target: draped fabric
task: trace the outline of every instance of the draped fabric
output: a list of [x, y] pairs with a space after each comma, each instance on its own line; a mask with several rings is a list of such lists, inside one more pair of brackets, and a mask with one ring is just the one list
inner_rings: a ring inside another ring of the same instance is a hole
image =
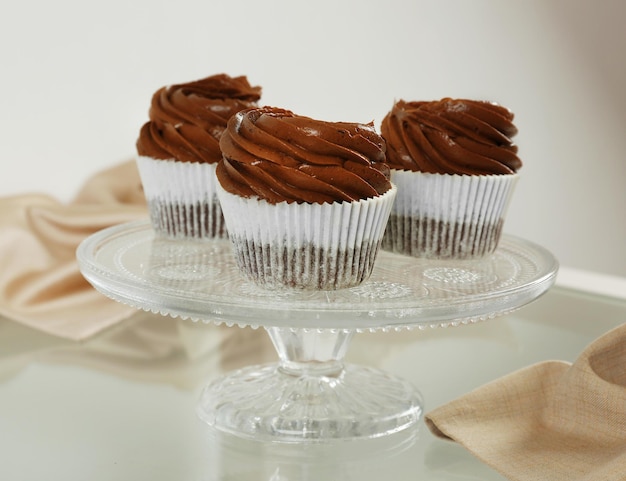
[[427, 414], [426, 423], [434, 435], [457, 442], [512, 481], [622, 481], [626, 479], [626, 324], [610, 331], [589, 345], [573, 364], [559, 361], [548, 361], [530, 366], [493, 381], [438, 408]]
[[54, 335], [77, 340], [86, 338], [128, 317], [136, 310], [108, 299], [93, 289], [80, 273], [76, 259], [76, 249], [81, 241], [94, 232], [113, 225], [147, 217], [147, 209], [137, 168], [133, 159], [98, 173], [87, 181], [73, 200], [64, 204], [47, 195], [31, 194], [0, 198], [0, 315]]

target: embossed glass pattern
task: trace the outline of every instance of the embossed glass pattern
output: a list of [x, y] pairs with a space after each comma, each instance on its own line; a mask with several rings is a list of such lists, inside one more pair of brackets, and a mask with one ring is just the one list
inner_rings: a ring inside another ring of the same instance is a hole
[[360, 331], [457, 326], [490, 318], [519, 308], [546, 292], [555, 280], [558, 263], [547, 250], [523, 239], [504, 236], [497, 250], [485, 259], [468, 261], [426, 260], [380, 251], [371, 277], [359, 286], [335, 291], [267, 290], [246, 281], [239, 272], [228, 240], [193, 241], [169, 240], [156, 237], [148, 222], [136, 222], [110, 228], [93, 235], [79, 245], [77, 256], [82, 273], [100, 292], [116, 300], [146, 310], [197, 321], [266, 328], [280, 359], [276, 364], [248, 367], [214, 380], [205, 388], [198, 406], [199, 417], [219, 429], [244, 437], [286, 442], [375, 437], [400, 431], [416, 424], [423, 412], [421, 396], [414, 386], [385, 372], [343, 362], [352, 335]]

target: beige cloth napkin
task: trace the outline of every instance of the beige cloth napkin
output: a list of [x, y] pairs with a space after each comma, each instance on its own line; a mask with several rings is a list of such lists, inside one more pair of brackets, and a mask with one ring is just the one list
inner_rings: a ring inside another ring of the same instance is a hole
[[80, 273], [75, 256], [77, 245], [89, 235], [99, 230], [116, 224], [147, 217], [147, 210], [135, 161], [128, 161], [97, 174], [87, 181], [73, 201], [63, 204], [48, 196], [36, 194], [0, 198], [0, 315], [57, 336], [78, 340], [88, 337], [128, 317], [135, 310], [106, 298], [91, 287]]
[[458, 442], [480, 459], [513, 481], [619, 481], [626, 481], [626, 324], [608, 332], [588, 346], [573, 364], [556, 361], [543, 362], [518, 371], [483, 386], [427, 414], [425, 423], [435, 435]]

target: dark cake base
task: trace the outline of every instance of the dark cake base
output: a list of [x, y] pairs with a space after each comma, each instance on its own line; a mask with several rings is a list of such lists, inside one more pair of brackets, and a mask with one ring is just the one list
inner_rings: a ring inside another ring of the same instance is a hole
[[329, 251], [311, 244], [306, 245], [296, 249], [278, 245], [258, 245], [246, 239], [233, 239], [232, 240], [239, 269], [247, 279], [265, 288], [287, 288], [321, 290], [333, 290], [357, 286], [367, 279], [371, 274], [381, 242], [365, 243], [359, 250]]
[[384, 250], [419, 257], [442, 259], [471, 259], [483, 257], [496, 249], [502, 232], [503, 220], [499, 219], [495, 224], [485, 224], [453, 223], [430, 219], [419, 219], [401, 216], [391, 214], [381, 245]]
[[227, 233], [221, 208], [219, 202], [199, 202], [195, 204], [173, 204], [154, 200], [149, 202], [149, 214], [155, 232], [166, 237], [175, 239], [190, 238], [200, 239], [221, 238], [227, 238]]

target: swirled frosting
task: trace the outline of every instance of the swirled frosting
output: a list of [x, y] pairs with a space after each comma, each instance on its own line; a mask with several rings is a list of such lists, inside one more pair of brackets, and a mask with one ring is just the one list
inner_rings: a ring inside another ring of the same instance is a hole
[[224, 157], [217, 168], [217, 177], [224, 190], [245, 197], [256, 196], [274, 204], [279, 202], [320, 203], [339, 201], [350, 201], [377, 196], [390, 189], [389, 169], [385, 162], [385, 143], [372, 124], [340, 122], [327, 122], [296, 115], [289, 111], [272, 107], [264, 107], [242, 111], [231, 118], [219, 143]]
[[216, 163], [221, 159], [221, 152], [219, 148], [219, 139], [226, 127], [228, 119], [238, 111], [255, 106], [260, 97], [261, 87], [251, 87], [245, 76], [231, 77], [225, 74], [218, 74], [196, 81], [164, 87], [155, 92], [152, 98], [149, 114], [150, 120], [142, 126], [136, 146], [139, 155], [160, 159], [174, 159], [178, 161]]
[[387, 143], [387, 161], [391, 169], [418, 171], [431, 173], [480, 175], [491, 174], [512, 174], [522, 167], [522, 163], [517, 154], [517, 146], [510, 140], [517, 134], [517, 129], [513, 123], [514, 114], [502, 106], [491, 102], [445, 98], [438, 101], [424, 101], [406, 102], [402, 100], [397, 101], [381, 123], [381, 134]]

